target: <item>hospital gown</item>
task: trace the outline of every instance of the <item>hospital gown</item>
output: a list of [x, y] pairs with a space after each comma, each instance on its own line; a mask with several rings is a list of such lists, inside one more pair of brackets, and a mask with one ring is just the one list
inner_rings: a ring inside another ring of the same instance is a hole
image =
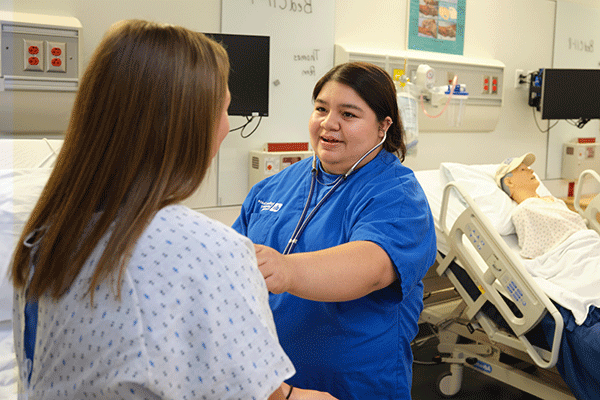
[[575, 232], [587, 229], [585, 222], [578, 214], [568, 209], [561, 199], [549, 198], [529, 198], [522, 202], [512, 213], [511, 218], [515, 227], [521, 249], [520, 255], [525, 258], [533, 258], [543, 255], [564, 241]]
[[[29, 394], [29, 399], [91, 398], [114, 399], [265, 399], [286, 379], [293, 375], [294, 368], [278, 343], [264, 281], [257, 267], [252, 243], [229, 228], [183, 206], [168, 206], [158, 212], [139, 240], [122, 279], [121, 301], [116, 300], [112, 284], [104, 283], [94, 289], [94, 306], [90, 304], [90, 296], [85, 296], [93, 270], [107, 242], [106, 237], [94, 251], [68, 292], [57, 302], [46, 296], [40, 298], [35, 349]], [[21, 368], [20, 391], [24, 391], [27, 385], [25, 352], [23, 343], [25, 298], [22, 291], [16, 291], [14, 317], [15, 348]]]

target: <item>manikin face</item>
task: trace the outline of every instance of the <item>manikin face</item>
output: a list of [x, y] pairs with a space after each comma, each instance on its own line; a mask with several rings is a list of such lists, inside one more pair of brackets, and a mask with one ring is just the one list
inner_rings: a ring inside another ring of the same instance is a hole
[[529, 192], [534, 191], [539, 187], [540, 183], [534, 174], [534, 171], [526, 165], [522, 163], [516, 169], [512, 171], [512, 176], [508, 176], [505, 178], [505, 182], [509, 187], [512, 195], [514, 195], [515, 191], [524, 190]]
[[[323, 86], [314, 103], [314, 109], [309, 122], [309, 128], [311, 144], [325, 171], [334, 174], [344, 174], [366, 153], [383, 139], [384, 135], [391, 123], [391, 118], [387, 117], [383, 122], [379, 122], [375, 113], [359, 95], [350, 87], [335, 81], [329, 81]], [[381, 148], [380, 147], [363, 160], [357, 168], [361, 167], [374, 158]]]
[[228, 115], [228, 108], [231, 100], [231, 96], [229, 90], [227, 90], [224, 104], [217, 127], [216, 136], [213, 149], [211, 158], [215, 156], [219, 149], [221, 144], [229, 132], [230, 128], [229, 120]]

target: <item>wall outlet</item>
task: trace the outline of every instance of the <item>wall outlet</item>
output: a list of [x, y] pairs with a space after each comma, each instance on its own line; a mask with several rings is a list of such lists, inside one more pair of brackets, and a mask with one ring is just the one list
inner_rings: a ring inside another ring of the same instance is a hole
[[520, 77], [523, 76], [526, 74], [525, 70], [520, 69], [516, 69], [515, 72], [515, 79], [514, 88], [518, 88], [523, 87], [524, 83], [521, 83], [521, 80], [525, 78]]
[[54, 42], [46, 41], [46, 71], [51, 72], [60, 72], [65, 73], [67, 64], [66, 59], [66, 43], [62, 42]]
[[23, 39], [24, 51], [23, 70], [28, 71], [43, 71], [44, 65], [44, 54], [43, 41], [39, 40], [35, 40]]

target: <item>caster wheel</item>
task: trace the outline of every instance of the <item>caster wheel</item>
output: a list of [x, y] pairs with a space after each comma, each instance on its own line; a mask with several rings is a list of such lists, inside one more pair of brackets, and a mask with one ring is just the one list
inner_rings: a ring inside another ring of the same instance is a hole
[[441, 374], [438, 378], [436, 387], [439, 394], [444, 398], [453, 398], [460, 390], [461, 386], [461, 382], [456, 383], [456, 377], [454, 377], [450, 371], [448, 371]]

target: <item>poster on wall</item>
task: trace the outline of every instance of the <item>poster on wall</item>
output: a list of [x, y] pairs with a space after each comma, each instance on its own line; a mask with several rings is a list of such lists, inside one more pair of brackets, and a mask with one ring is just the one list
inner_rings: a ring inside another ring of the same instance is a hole
[[408, 32], [407, 36], [408, 40], [408, 49], [463, 55], [465, 18], [466, 6], [466, 0], [410, 0], [409, 5], [409, 11]]

